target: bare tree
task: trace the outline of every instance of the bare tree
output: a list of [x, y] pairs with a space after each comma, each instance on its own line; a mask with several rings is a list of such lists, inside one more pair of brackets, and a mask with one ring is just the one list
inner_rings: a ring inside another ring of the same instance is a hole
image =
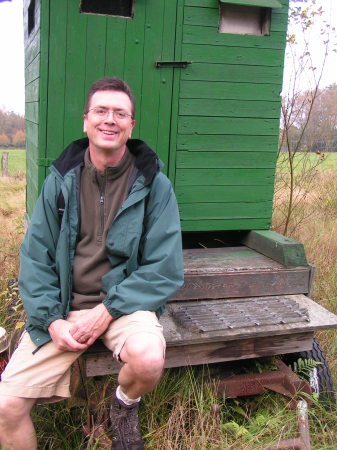
[[[307, 131], [312, 113], [320, 92], [319, 88], [325, 66], [327, 55], [334, 45], [331, 39], [331, 27], [323, 18], [324, 12], [322, 7], [317, 7], [315, 0], [305, 0], [300, 3], [295, 1], [290, 2], [286, 56], [287, 65], [291, 67], [291, 71], [285, 81], [283, 88], [283, 94], [281, 112], [281, 122], [278, 155], [278, 167], [275, 185], [275, 220], [274, 227], [284, 234], [291, 235], [299, 224], [307, 218], [308, 211], [303, 209], [303, 202], [307, 196], [315, 177], [317, 166], [321, 160], [322, 156], [315, 158], [310, 157], [310, 149], [304, 145]], [[310, 47], [310, 34], [316, 33], [321, 42], [321, 60], [318, 65], [313, 64], [313, 56]], [[296, 215], [296, 219], [290, 228], [291, 221]], [[320, 27], [316, 27], [319, 21]]]

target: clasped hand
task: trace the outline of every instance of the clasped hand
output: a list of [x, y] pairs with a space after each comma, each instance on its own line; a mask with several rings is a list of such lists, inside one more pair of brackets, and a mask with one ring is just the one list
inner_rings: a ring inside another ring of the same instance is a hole
[[53, 341], [59, 350], [78, 351], [83, 351], [93, 344], [96, 339], [104, 333], [113, 319], [103, 304], [98, 305], [81, 316], [76, 322], [72, 323], [66, 320], [58, 319], [50, 324], [48, 330]]

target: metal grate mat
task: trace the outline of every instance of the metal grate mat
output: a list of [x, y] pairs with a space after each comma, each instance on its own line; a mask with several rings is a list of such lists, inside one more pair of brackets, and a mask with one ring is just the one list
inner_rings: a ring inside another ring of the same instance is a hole
[[269, 299], [251, 299], [243, 301], [242, 299], [199, 305], [187, 305], [171, 306], [171, 313], [175, 321], [189, 330], [201, 333], [230, 329], [252, 327], [257, 327], [265, 325], [277, 325], [301, 322], [310, 322], [307, 308], [300, 308], [296, 301], [287, 298], [281, 299]]

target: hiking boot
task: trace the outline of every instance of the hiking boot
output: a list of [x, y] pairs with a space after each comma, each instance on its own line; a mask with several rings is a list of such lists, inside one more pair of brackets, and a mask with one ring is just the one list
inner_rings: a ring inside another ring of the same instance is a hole
[[139, 403], [130, 406], [121, 404], [117, 398], [115, 392], [114, 392], [111, 403], [110, 413], [111, 427], [112, 450], [143, 450], [144, 447], [139, 427], [138, 418], [138, 409]]

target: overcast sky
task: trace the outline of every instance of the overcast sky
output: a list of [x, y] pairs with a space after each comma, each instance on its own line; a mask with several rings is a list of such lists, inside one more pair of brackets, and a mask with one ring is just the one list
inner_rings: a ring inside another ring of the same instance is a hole
[[[13, 0], [9, 1], [0, 2], [0, 60], [1, 64], [0, 71], [0, 108], [22, 114], [24, 114], [24, 58], [23, 41], [22, 0]], [[325, 68], [321, 86], [323, 87], [333, 83], [337, 83], [337, 53], [330, 52]], [[333, 26], [337, 28], [337, 0], [317, 0], [317, 4], [321, 4], [325, 10], [324, 19]], [[323, 47], [319, 34], [318, 28], [316, 28], [315, 34], [312, 38], [310, 46], [312, 53], [315, 58], [315, 63], [319, 68], [320, 60], [322, 55]]]

